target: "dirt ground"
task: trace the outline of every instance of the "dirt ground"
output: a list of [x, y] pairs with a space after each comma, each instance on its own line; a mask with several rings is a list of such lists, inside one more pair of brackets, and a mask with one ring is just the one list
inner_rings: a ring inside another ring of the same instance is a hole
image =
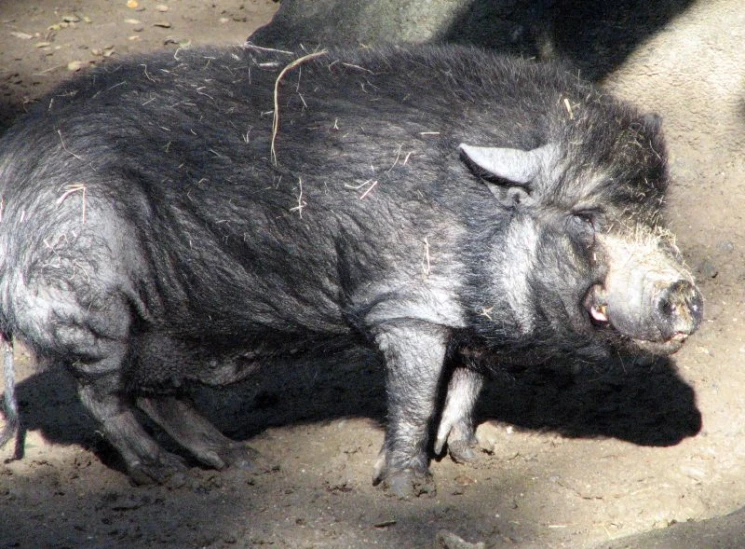
[[[72, 382], [60, 369], [35, 370], [29, 357], [20, 354], [19, 402], [26, 431], [23, 458], [0, 463], [0, 548], [239, 548], [258, 547], [303, 548], [432, 547], [441, 530], [489, 548], [744, 547], [745, 528], [715, 531], [694, 528], [745, 507], [745, 313], [739, 311], [745, 300], [745, 78], [745, 5], [739, 0], [698, 0], [641, 43], [604, 81], [612, 91], [664, 117], [674, 179], [668, 219], [706, 297], [706, 322], [678, 355], [653, 364], [555, 365], [494, 378], [481, 400], [481, 460], [466, 467], [444, 459], [431, 463], [438, 487], [437, 495], [406, 502], [388, 498], [371, 484], [373, 465], [383, 438], [384, 396], [380, 366], [353, 356], [342, 366], [308, 364], [264, 373], [229, 391], [200, 391], [195, 397], [226, 434], [248, 441], [275, 465], [269, 472], [194, 470], [183, 487], [133, 487], [121, 470], [121, 465], [76, 400]], [[211, 43], [237, 44], [270, 19], [278, 5], [268, 0], [139, 0], [139, 5], [121, 0], [0, 1], [0, 123], [5, 125], [30, 102], [75, 71], [128, 53]], [[627, 536], [651, 531], [656, 542], [629, 541]], [[453, 549], [470, 545], [441, 543]]]

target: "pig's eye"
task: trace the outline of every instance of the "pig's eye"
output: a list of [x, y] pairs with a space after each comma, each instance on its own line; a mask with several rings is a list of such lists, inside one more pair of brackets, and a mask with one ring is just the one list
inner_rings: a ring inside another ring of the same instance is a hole
[[581, 211], [577, 212], [573, 212], [573, 215], [576, 220], [591, 227], [594, 231], [595, 226], [596, 216], [596, 212], [588, 211]]
[[579, 212], [574, 214], [575, 217], [581, 221], [590, 225], [595, 225], [595, 215], [591, 212]]
[[585, 210], [573, 212], [569, 219], [571, 228], [570, 233], [580, 242], [586, 247], [590, 247], [594, 245], [596, 236], [598, 219], [597, 212]]

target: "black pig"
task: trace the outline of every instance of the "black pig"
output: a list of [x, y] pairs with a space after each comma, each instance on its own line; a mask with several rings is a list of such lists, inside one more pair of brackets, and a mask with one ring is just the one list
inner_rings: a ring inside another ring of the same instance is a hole
[[[375, 479], [402, 496], [429, 489], [429, 430], [441, 416], [435, 446], [467, 459], [473, 432], [471, 409], [481, 383], [479, 372], [506, 361], [541, 361], [556, 355], [602, 358], [610, 348], [666, 354], [676, 351], [701, 322], [702, 299], [660, 219], [666, 185], [665, 150], [657, 118], [641, 114], [556, 67], [454, 46], [323, 52], [304, 57], [250, 46], [225, 50], [201, 49], [159, 54], [106, 65], [64, 85], [46, 97], [0, 141], [0, 328], [7, 338], [19, 337], [39, 354], [65, 364], [79, 381], [79, 395], [137, 482], [163, 481], [183, 466], [181, 459], [163, 450], [142, 428], [133, 412], [136, 405], [203, 463], [218, 468], [250, 460], [249, 448], [223, 436], [191, 407], [182, 390], [190, 382], [225, 385], [292, 351], [321, 352], [363, 344], [377, 349], [387, 365], [388, 426]], [[436, 411], [439, 388], [448, 386], [444, 412]], [[6, 392], [11, 428], [14, 420], [12, 384]]]

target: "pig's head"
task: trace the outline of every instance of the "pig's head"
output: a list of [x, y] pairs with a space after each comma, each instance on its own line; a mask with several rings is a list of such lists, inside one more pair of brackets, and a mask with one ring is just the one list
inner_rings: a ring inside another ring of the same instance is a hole
[[[657, 117], [616, 118], [614, 128], [577, 127], [578, 133], [528, 150], [480, 145], [460, 144], [461, 157], [489, 188], [501, 209], [511, 212], [498, 240], [492, 240], [488, 261], [497, 271], [498, 285], [512, 323], [525, 335], [551, 346], [553, 341], [590, 346], [594, 344], [662, 355], [675, 353], [702, 321], [703, 300], [668, 231], [663, 228], [661, 212], [667, 180], [663, 145]], [[505, 321], [490, 313], [488, 300], [481, 315], [493, 321], [492, 330]]]

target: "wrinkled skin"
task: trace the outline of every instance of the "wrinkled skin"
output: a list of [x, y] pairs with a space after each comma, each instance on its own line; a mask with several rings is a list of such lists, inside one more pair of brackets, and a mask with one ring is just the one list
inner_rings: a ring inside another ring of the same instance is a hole
[[[660, 214], [667, 184], [663, 143], [657, 119], [643, 116], [557, 68], [453, 46], [321, 53], [283, 72], [297, 57], [260, 49], [192, 50], [111, 64], [58, 88], [0, 140], [0, 325], [3, 333], [24, 339], [36, 352], [64, 364], [77, 377], [80, 397], [137, 482], [166, 482], [184, 473], [184, 459], [163, 450], [138, 422], [136, 406], [193, 456], [209, 467], [252, 466], [254, 451], [225, 437], [190, 405], [187, 388], [195, 382], [222, 386], [299, 354], [324, 357], [349, 346], [371, 346], [386, 363], [388, 407], [385, 441], [373, 480], [401, 498], [434, 492], [428, 456], [447, 447], [457, 461], [472, 459], [473, 410], [484, 372], [507, 360], [530, 364], [559, 354], [599, 359], [615, 348], [670, 353], [677, 349], [702, 321], [701, 296], [662, 227]], [[428, 436], [439, 417], [434, 442]], [[271, 113], [278, 114], [275, 136]]]

